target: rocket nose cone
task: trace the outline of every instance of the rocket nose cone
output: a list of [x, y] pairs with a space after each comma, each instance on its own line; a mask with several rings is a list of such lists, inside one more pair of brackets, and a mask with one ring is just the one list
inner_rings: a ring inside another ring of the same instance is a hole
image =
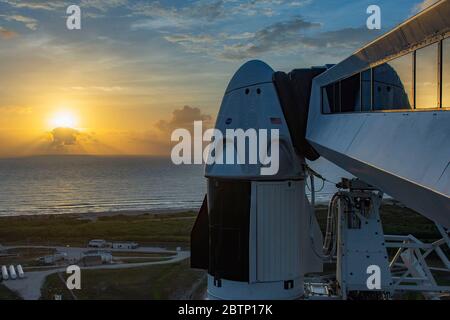
[[259, 60], [253, 60], [244, 64], [235, 74], [231, 80], [227, 88], [226, 93], [237, 89], [254, 85], [264, 83], [272, 82], [272, 78], [274, 71], [270, 66], [263, 62]]

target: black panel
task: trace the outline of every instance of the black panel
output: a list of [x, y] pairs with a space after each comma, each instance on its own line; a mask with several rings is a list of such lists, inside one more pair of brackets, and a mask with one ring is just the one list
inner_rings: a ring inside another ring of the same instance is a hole
[[341, 81], [341, 112], [356, 112], [361, 111], [361, 87], [360, 89], [361, 82], [360, 73], [348, 78]]
[[210, 227], [210, 249], [209, 274], [213, 276], [217, 279], [223, 279], [244, 282], [249, 282], [249, 246], [250, 212], [251, 183], [247, 181], [232, 181], [213, 179], [208, 179], [208, 207]]
[[282, 72], [276, 72], [273, 77], [273, 80], [278, 93], [279, 99], [289, 130], [296, 153], [313, 161], [319, 158], [318, 154], [307, 141], [305, 137], [307, 128], [307, 123], [313, 78], [322, 73], [325, 69], [318, 68], [316, 69], [300, 69], [294, 70], [288, 75]]
[[209, 265], [209, 220], [208, 211], [207, 196], [205, 196], [204, 200], [191, 233], [191, 255], [190, 259], [191, 263], [191, 268], [194, 268], [207, 270]]
[[372, 72], [370, 68], [369, 70], [363, 71], [361, 74], [361, 92], [362, 96], [361, 101], [362, 103], [361, 110], [365, 112], [367, 111], [371, 111], [372, 109]]
[[340, 82], [336, 82], [328, 85], [322, 88], [323, 92], [322, 99], [326, 98], [326, 100], [323, 100], [323, 111], [325, 113], [338, 113], [341, 111], [340, 102], [341, 101], [340, 94]]
[[[315, 68], [313, 69], [297, 69], [290, 72], [289, 76], [294, 88], [294, 92], [296, 96], [296, 100], [298, 101], [301, 118], [300, 121], [300, 127], [302, 131], [302, 135], [305, 137], [306, 136], [308, 115], [309, 113], [310, 101], [312, 86], [312, 82], [314, 78], [322, 73], [327, 70], [324, 68]], [[308, 144], [305, 139], [304, 142]], [[311, 149], [315, 152], [311, 146]], [[317, 160], [315, 159], [309, 159], [312, 160]]]

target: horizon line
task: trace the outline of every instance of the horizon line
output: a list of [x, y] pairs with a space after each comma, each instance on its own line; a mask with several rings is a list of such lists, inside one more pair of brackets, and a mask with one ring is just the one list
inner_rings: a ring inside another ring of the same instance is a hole
[[5, 159], [18, 159], [23, 158], [44, 157], [145, 157], [166, 158], [170, 158], [170, 154], [166, 155], [150, 154], [37, 154], [35, 155], [20, 155], [4, 156], [0, 156], [0, 160]]

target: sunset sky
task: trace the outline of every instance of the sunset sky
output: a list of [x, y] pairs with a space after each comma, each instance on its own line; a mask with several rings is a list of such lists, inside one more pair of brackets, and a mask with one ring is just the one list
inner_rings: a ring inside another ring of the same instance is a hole
[[[131, 1], [127, 0], [40, 1], [0, 0], [0, 157], [45, 154], [151, 154], [166, 155], [170, 149], [170, 134], [174, 128], [192, 126], [193, 120], [205, 120], [213, 122], [228, 81], [239, 66], [248, 59], [262, 59], [278, 70], [288, 71], [295, 68], [338, 62], [381, 33], [365, 28], [367, 16], [366, 9], [370, 4], [378, 4], [382, 10], [382, 32], [387, 31], [434, 1], [402, 0], [365, 1], [292, 0]], [[79, 4], [82, 10], [82, 30], [72, 32], [66, 28], [66, 8], [71, 4]], [[59, 127], [70, 127], [64, 130], [53, 130]]]

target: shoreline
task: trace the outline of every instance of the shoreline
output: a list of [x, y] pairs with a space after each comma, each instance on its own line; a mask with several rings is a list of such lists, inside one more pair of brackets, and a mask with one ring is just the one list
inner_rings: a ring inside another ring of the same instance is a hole
[[176, 208], [158, 209], [136, 210], [124, 210], [110, 211], [88, 212], [62, 213], [38, 213], [20, 214], [16, 214], [0, 215], [0, 219], [7, 218], [18, 218], [22, 217], [26, 218], [41, 217], [69, 217], [90, 219], [94, 219], [102, 217], [127, 216], [159, 215], [168, 215], [184, 213], [192, 212], [197, 213], [200, 209], [200, 207], [196, 208]]
[[[87, 212], [59, 213], [36, 213], [14, 214], [0, 215], [0, 220], [4, 218], [33, 217], [70, 217], [90, 219], [96, 219], [102, 217], [127, 216], [159, 215], [174, 215], [182, 213], [198, 213], [200, 206], [198, 207], [176, 208], [153, 209], [137, 210], [123, 210], [109, 211]], [[392, 198], [384, 198], [381, 205], [396, 206], [401, 208], [405, 208], [404, 205]], [[316, 208], [322, 209], [328, 206], [328, 201], [316, 201]]]

